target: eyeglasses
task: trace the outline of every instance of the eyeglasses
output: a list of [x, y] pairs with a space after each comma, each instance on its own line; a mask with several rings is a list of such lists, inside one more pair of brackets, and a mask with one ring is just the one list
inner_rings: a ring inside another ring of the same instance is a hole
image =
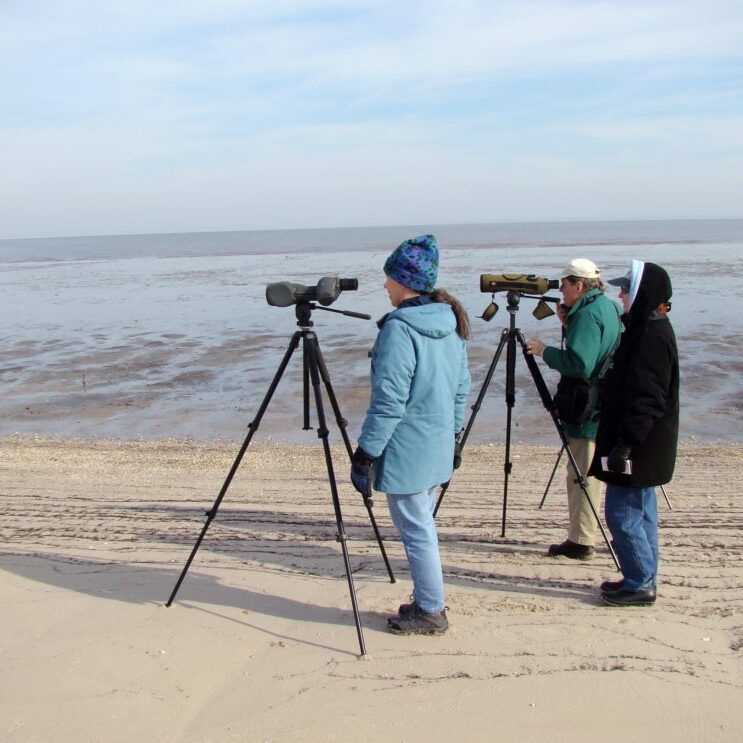
[[619, 290], [619, 294], [621, 295], [630, 293], [629, 292], [629, 287], [624, 286], [620, 286]]

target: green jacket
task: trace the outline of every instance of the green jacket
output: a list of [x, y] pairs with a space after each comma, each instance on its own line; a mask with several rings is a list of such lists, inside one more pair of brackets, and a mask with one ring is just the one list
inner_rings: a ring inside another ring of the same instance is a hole
[[[543, 354], [543, 359], [548, 366], [566, 376], [589, 379], [597, 374], [605, 358], [615, 346], [621, 332], [620, 309], [617, 303], [607, 298], [601, 290], [593, 289], [585, 293], [570, 309], [567, 319], [567, 327], [564, 343], [564, 350], [551, 346], [546, 347]], [[583, 424], [565, 424], [565, 430], [568, 436], [576, 438], [595, 438], [598, 427], [597, 415]]]

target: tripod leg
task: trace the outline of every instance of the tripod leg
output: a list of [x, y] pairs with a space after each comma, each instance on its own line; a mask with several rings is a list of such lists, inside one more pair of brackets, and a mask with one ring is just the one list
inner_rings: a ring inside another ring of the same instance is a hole
[[515, 340], [517, 329], [513, 328], [508, 332], [507, 353], [506, 396], [505, 394], [507, 409], [506, 436], [504, 462], [504, 482], [502, 516], [502, 526], [501, 537], [505, 537], [509, 479], [512, 469], [512, 463], [510, 459], [510, 455], [512, 420], [512, 412], [515, 402]]
[[323, 406], [320, 382], [317, 337], [313, 332], [305, 332], [303, 336], [308, 354], [309, 369], [315, 400], [318, 425], [318, 437], [322, 439], [332, 498], [338, 530], [337, 539], [341, 545], [360, 649], [361, 656], [365, 656], [366, 652], [361, 623], [356, 597], [347, 545], [347, 537], [344, 527], [334, 471], [331, 452], [328, 440], [328, 433]]
[[[475, 403], [471, 407], [472, 412], [469, 419], [460, 443], [463, 450], [470, 432], [490, 384], [503, 349], [506, 343], [508, 334], [508, 330], [504, 329], [502, 335]], [[436, 517], [444, 496], [449, 487], [451, 480], [443, 485], [432, 516]]]
[[563, 454], [565, 449], [564, 445], [559, 452], [550, 476], [547, 484], [541, 501], [539, 505], [540, 510], [543, 506], [552, 483]]
[[534, 357], [528, 354], [526, 342], [521, 331], [517, 330], [516, 335], [521, 345], [524, 357], [539, 394], [544, 406], [548, 410], [574, 471], [578, 476], [576, 481], [582, 489], [584, 495], [588, 502], [594, 517], [618, 571], [620, 569], [616, 555], [593, 503], [590, 498], [586, 487], [585, 478], [578, 467], [572, 452], [568, 444], [567, 437], [561, 424], [554, 411], [551, 397]]
[[310, 417], [309, 375], [308, 360], [308, 353], [307, 346], [303, 344], [303, 369], [302, 373], [303, 377], [303, 430], [311, 430], [312, 428]]
[[660, 488], [662, 492], [667, 504], [669, 508], [669, 510], [673, 510], [673, 508], [670, 501], [665, 489], [663, 485], [661, 485]]
[[[319, 371], [329, 399], [350, 460], [352, 456], [352, 448], [347, 432], [347, 420], [342, 416], [338, 402], [332, 386], [327, 368], [319, 344], [318, 339], [315, 346]], [[396, 582], [372, 509], [374, 501], [369, 497], [364, 497], [363, 500], [391, 582]]]
[[206, 512], [207, 519], [171, 594], [165, 605], [170, 608], [206, 533], [215, 516], [254, 434], [257, 429], [292, 355], [298, 346], [301, 332], [297, 330], [292, 337], [288, 347], [255, 418], [248, 426], [249, 431], [211, 509]]

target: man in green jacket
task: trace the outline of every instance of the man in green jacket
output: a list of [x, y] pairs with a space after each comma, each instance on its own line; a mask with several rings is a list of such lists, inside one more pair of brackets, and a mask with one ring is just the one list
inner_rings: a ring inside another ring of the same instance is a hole
[[[604, 295], [605, 286], [601, 279], [600, 269], [590, 259], [573, 259], [566, 267], [561, 276], [560, 290], [563, 296], [563, 304], [558, 309], [558, 316], [565, 328], [564, 348], [547, 346], [538, 338], [532, 338], [527, 345], [528, 352], [543, 357], [544, 362], [565, 377], [589, 380], [596, 376], [606, 358], [616, 347], [621, 330], [618, 305]], [[569, 526], [568, 537], [563, 543], [550, 545], [548, 555], [584, 560], [593, 556], [597, 522], [569, 461], [567, 471], [567, 488], [569, 512]], [[592, 411], [583, 423], [563, 421], [569, 445], [581, 474], [587, 473], [593, 458], [598, 424], [598, 414]], [[597, 513], [600, 507], [601, 483], [592, 477], [586, 477], [586, 489]]]

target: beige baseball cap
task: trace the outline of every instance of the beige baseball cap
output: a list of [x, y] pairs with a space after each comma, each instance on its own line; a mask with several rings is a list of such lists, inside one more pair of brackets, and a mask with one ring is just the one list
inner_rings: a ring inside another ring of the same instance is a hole
[[565, 278], [569, 276], [573, 276], [577, 278], [600, 278], [601, 272], [597, 265], [589, 259], [581, 258], [571, 260], [567, 265], [559, 278]]

